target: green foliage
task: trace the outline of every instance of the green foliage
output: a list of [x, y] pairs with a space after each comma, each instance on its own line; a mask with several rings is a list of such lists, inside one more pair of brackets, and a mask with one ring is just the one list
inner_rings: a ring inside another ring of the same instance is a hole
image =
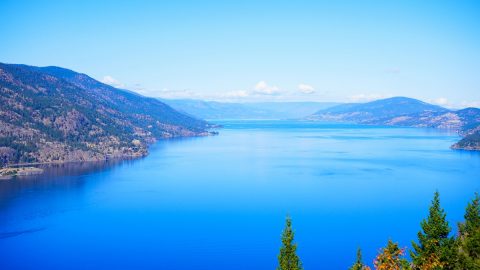
[[8, 157], [0, 156], [0, 168], [10, 163], [27, 162], [32, 162], [36, 161], [28, 154], [38, 149], [34, 143], [34, 142], [26, 140], [21, 143], [16, 141], [14, 137], [8, 136], [10, 137], [0, 137], [0, 147], [8, 147], [14, 149], [14, 153], [12, 157]]
[[397, 243], [395, 243], [391, 240], [389, 240], [386, 247], [381, 249], [379, 254], [374, 261], [375, 269], [380, 270], [395, 270], [410, 269], [409, 263], [404, 257], [405, 249], [401, 249]]
[[437, 190], [434, 195], [427, 219], [422, 221], [421, 224], [422, 231], [418, 232], [418, 244], [414, 242], [412, 243], [413, 249], [411, 256], [413, 260], [414, 269], [425, 269], [425, 267], [435, 261], [439, 261], [440, 266], [432, 269], [453, 269], [453, 263], [455, 260], [455, 256], [454, 239], [449, 236], [451, 229], [446, 219], [446, 215], [440, 204], [439, 194]]
[[465, 216], [465, 222], [458, 225], [459, 229], [459, 235], [457, 239], [458, 251], [458, 261], [455, 269], [480, 269], [480, 198], [477, 192], [474, 199], [467, 206]]
[[[119, 155], [145, 152], [147, 144], [157, 139], [168, 137], [189, 136], [203, 134], [210, 125], [206, 122], [176, 111], [159, 100], [120, 90], [101, 83], [83, 74], [56, 67], [39, 68], [30, 66], [6, 64], [0, 63], [0, 70], [7, 75], [0, 78], [0, 114], [0, 146], [5, 146], [16, 150], [16, 156], [0, 157], [0, 166], [14, 163], [35, 161], [33, 157], [46, 159], [37, 161], [51, 161], [49, 157], [42, 156], [40, 152], [52, 150], [60, 161], [66, 157], [67, 153], [76, 150], [88, 151], [92, 154], [107, 155], [115, 152]], [[131, 145], [133, 139], [141, 140], [141, 147]], [[47, 147], [50, 143], [61, 148]], [[64, 151], [62, 147], [70, 149]]]
[[371, 269], [363, 263], [361, 250], [359, 247], [357, 250], [357, 254], [355, 263], [348, 269], [351, 270], [362, 270]]
[[464, 148], [476, 148], [480, 147], [480, 131], [478, 131], [476, 132], [468, 135], [461, 140], [457, 143], [459, 147]]
[[291, 223], [291, 218], [287, 216], [286, 220], [286, 224], [284, 230], [282, 234], [282, 246], [280, 249], [280, 253], [278, 256], [279, 267], [278, 265], [277, 270], [298, 270], [303, 269], [300, 259], [296, 253], [297, 245], [294, 241], [294, 234]]
[[[410, 253], [413, 263], [409, 263], [405, 258], [405, 249], [399, 248], [398, 244], [390, 240], [385, 248], [382, 248], [374, 261], [375, 270], [400, 270], [404, 269], [423, 270], [436, 270], [443, 269], [466, 270], [480, 270], [480, 195], [476, 193], [474, 199], [466, 206], [465, 221], [458, 224], [458, 237], [456, 238], [449, 236], [451, 229], [446, 219], [446, 215], [440, 204], [439, 193], [435, 192], [429, 211], [428, 217], [420, 223], [422, 229], [418, 234], [418, 243], [412, 242], [413, 249]], [[369, 270], [370, 268], [363, 264], [361, 250], [358, 248], [356, 262], [348, 269], [353, 270]]]

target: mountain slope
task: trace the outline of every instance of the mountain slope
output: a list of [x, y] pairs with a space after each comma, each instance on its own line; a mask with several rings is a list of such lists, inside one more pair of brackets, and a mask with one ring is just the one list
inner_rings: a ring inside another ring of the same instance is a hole
[[192, 100], [190, 99], [176, 100], [165, 99], [161, 100], [178, 110], [203, 119], [290, 119], [303, 118], [316, 112], [316, 111], [337, 105], [339, 103], [303, 102], [270, 102], [248, 103], [238, 103]]
[[476, 130], [476, 131], [466, 136], [458, 142], [453, 145], [452, 148], [454, 149], [473, 150], [480, 150], [480, 130]]
[[476, 150], [480, 150], [480, 109], [476, 108], [467, 108], [462, 110], [457, 111], [456, 113], [461, 120], [465, 123], [460, 130], [460, 134], [465, 137], [457, 143], [451, 147], [455, 149]]
[[385, 124], [397, 117], [412, 115], [416, 115], [428, 113], [445, 113], [449, 111], [444, 108], [423, 102], [415, 99], [403, 97], [394, 97], [392, 98], [378, 100], [366, 103], [354, 104], [344, 104], [323, 110], [317, 112], [309, 117], [311, 119], [322, 120], [348, 121], [369, 124]]
[[99, 82], [83, 74], [57, 67], [35, 67], [23, 65], [0, 64], [0, 165], [22, 162], [54, 162], [96, 160], [101, 160], [111, 157], [142, 156], [146, 154], [148, 144], [160, 138], [206, 135], [207, 122], [180, 113], [160, 101], [117, 89]]
[[379, 100], [362, 104], [344, 104], [316, 112], [306, 119], [321, 121], [329, 121], [352, 122], [363, 124], [384, 125], [414, 127], [426, 127], [448, 129], [456, 131], [465, 138], [451, 147], [457, 149], [480, 150], [480, 138], [479, 134], [480, 118], [480, 109], [474, 108], [468, 108], [456, 111], [449, 110], [441, 107], [410, 98], [398, 97]]

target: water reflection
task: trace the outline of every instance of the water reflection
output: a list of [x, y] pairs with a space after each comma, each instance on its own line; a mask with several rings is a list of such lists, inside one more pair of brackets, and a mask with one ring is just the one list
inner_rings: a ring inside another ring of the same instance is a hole
[[44, 169], [43, 173], [39, 175], [17, 176], [10, 179], [0, 180], [0, 210], [7, 205], [9, 201], [15, 198], [20, 194], [33, 190], [37, 191], [57, 189], [58, 190], [65, 190], [82, 188], [85, 184], [81, 176], [89, 175], [100, 172], [105, 172], [114, 168], [115, 166], [131, 164], [135, 160], [108, 160], [110, 161], [94, 162], [83, 162], [56, 164], [46, 164], [35, 166]]
[[307, 269], [346, 269], [354, 259], [356, 247], [365, 247], [364, 258], [372, 261], [378, 248], [391, 238], [406, 246], [416, 237], [420, 221], [427, 213], [432, 193], [439, 190], [452, 227], [463, 218], [465, 205], [479, 187], [480, 159], [478, 153], [454, 151], [448, 148], [458, 137], [423, 129], [385, 128], [342, 125], [337, 126], [296, 122], [226, 122], [220, 136], [160, 141], [151, 147], [150, 156], [134, 161], [66, 164], [46, 167], [44, 175], [18, 178], [0, 183], [0, 269], [180, 269], [274, 269], [285, 214], [290, 213], [294, 219], [300, 254]]

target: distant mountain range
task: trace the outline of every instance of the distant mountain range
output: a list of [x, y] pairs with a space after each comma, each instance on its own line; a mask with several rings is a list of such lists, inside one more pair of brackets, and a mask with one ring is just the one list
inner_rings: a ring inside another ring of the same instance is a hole
[[29, 162], [57, 162], [102, 160], [112, 157], [143, 156], [147, 153], [147, 146], [157, 139], [184, 136], [202, 136], [207, 134], [208, 123], [177, 111], [157, 99], [145, 97], [128, 91], [123, 91], [97, 81], [84, 74], [57, 67], [38, 67], [0, 63], [0, 165]]
[[146, 155], [148, 151], [148, 145], [158, 139], [187, 136], [204, 136], [210, 134], [207, 130], [213, 126], [202, 119], [304, 119], [318, 121], [352, 122], [361, 124], [440, 128], [455, 130], [465, 138], [451, 147], [457, 149], [480, 150], [480, 109], [470, 108], [459, 110], [451, 110], [410, 98], [397, 97], [359, 104], [350, 104], [302, 102], [231, 103], [194, 100], [161, 100], [150, 98], [125, 90], [115, 88], [97, 81], [86, 75], [58, 67], [38, 67], [0, 63], [0, 167], [10, 164], [40, 162], [93, 161], [114, 158], [136, 157]]
[[392, 98], [378, 100], [366, 103], [356, 104], [343, 104], [319, 111], [307, 117], [307, 120], [345, 122], [352, 122], [361, 124], [380, 125], [402, 126], [411, 127], [428, 127], [454, 130], [464, 137], [461, 141], [451, 147], [457, 149], [476, 150], [480, 150], [480, 109], [476, 108], [468, 108], [460, 110], [451, 110], [438, 106], [426, 103], [415, 99], [403, 97], [394, 97]]
[[227, 119], [234, 120], [257, 119], [296, 119], [303, 118], [312, 114], [319, 110], [328, 108], [339, 104], [340, 103], [322, 102], [265, 102], [239, 103], [221, 102], [186, 99], [173, 100], [169, 99], [164, 99], [160, 100], [177, 110], [202, 119], [214, 120]]

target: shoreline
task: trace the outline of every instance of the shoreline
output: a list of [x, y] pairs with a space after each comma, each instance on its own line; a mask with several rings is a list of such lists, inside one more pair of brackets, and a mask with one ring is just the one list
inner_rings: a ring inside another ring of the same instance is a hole
[[14, 178], [12, 177], [21, 176], [25, 176], [42, 174], [45, 171], [41, 168], [33, 167], [20, 167], [18, 168], [4, 168], [0, 169], [0, 180], [8, 180]]
[[70, 163], [74, 163], [95, 162], [104, 162], [112, 160], [124, 160], [140, 158], [148, 156], [148, 154], [146, 155], [129, 155], [118, 157], [102, 159], [92, 160], [77, 160], [57, 161], [43, 162], [21, 163], [9, 164], [4, 167], [5, 168], [0, 168], [1, 171], [1, 169], [14, 168], [20, 168], [25, 166], [29, 166], [50, 165], [58, 165]]
[[[155, 144], [155, 142], [151, 144], [148, 144], [146, 153], [139, 155], [129, 155], [115, 156], [111, 157], [107, 156], [102, 159], [76, 160], [55, 161], [43, 162], [17, 163], [11, 164], [7, 164], [3, 167], [0, 167], [0, 180], [10, 179], [14, 176], [25, 176], [25, 175], [42, 174], [44, 170], [42, 168], [38, 168], [37, 166], [48, 165], [60, 165], [72, 163], [96, 163], [100, 162], [121, 161], [132, 160], [147, 157], [149, 154], [148, 150], [151, 145]], [[220, 133], [217, 131], [206, 131], [205, 133], [201, 133], [190, 136], [179, 136], [160, 138], [156, 140], [158, 141], [175, 139], [188, 138], [205, 137], [212, 136], [216, 136]], [[9, 174], [13, 171], [19, 169], [21, 170], [20, 174], [17, 173]], [[27, 172], [31, 172], [30, 174]]]

